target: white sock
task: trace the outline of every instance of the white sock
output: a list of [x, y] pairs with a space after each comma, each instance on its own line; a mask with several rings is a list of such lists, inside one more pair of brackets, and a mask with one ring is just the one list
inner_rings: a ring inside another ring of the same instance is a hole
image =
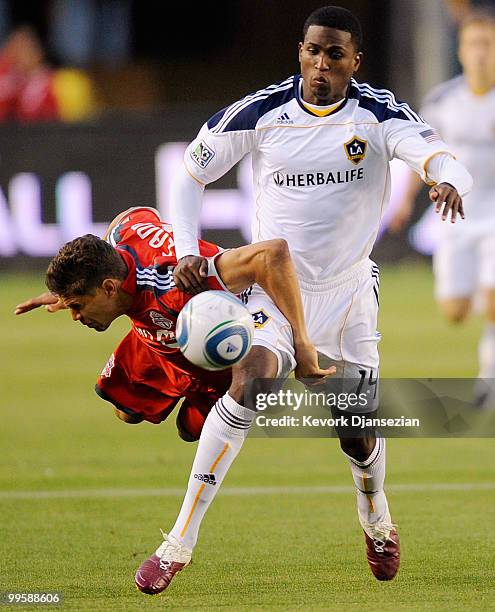
[[219, 399], [210, 412], [204, 424], [193, 464], [186, 494], [178, 517], [175, 524], [170, 533], [178, 542], [192, 550], [196, 543], [202, 519], [215, 496], [227, 472], [240, 450], [255, 416], [255, 412], [240, 405], [227, 393]]
[[357, 491], [358, 512], [361, 523], [368, 523], [372, 524], [384, 521], [390, 523], [390, 518], [387, 501], [383, 488], [384, 488], [386, 456], [385, 448], [386, 446], [384, 438], [377, 437], [375, 447], [369, 457], [363, 462], [358, 461], [346, 454], [350, 464], [353, 477]]
[[478, 351], [479, 365], [479, 378], [495, 378], [495, 323], [487, 322], [485, 324], [484, 330], [480, 339]]

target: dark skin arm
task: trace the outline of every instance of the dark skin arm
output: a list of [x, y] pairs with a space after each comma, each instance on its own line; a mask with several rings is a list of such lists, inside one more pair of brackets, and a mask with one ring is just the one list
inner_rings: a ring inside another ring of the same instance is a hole
[[188, 255], [181, 258], [174, 269], [174, 280], [177, 288], [187, 293], [196, 294], [208, 289], [206, 279], [208, 266], [207, 261], [204, 257], [192, 255]]
[[289, 322], [292, 329], [296, 363], [297, 361], [296, 378], [314, 378], [319, 381], [336, 372], [334, 367], [323, 369], [319, 367], [317, 351], [309, 338], [305, 323], [303, 307], [297, 276], [286, 241], [281, 239], [275, 239], [230, 250], [217, 257], [216, 268], [227, 288], [234, 293], [238, 293], [255, 283], [259, 284], [271, 298]]

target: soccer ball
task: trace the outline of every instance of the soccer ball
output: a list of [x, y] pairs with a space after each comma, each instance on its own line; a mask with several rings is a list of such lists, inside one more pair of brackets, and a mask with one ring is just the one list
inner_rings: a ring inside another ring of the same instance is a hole
[[230, 367], [242, 359], [248, 352], [251, 347], [254, 331], [254, 324], [250, 313], [240, 300], [231, 294], [221, 291], [210, 290], [199, 294], [190, 299], [178, 315], [176, 330], [176, 339], [181, 351], [187, 359], [195, 365], [207, 370], [220, 370]]

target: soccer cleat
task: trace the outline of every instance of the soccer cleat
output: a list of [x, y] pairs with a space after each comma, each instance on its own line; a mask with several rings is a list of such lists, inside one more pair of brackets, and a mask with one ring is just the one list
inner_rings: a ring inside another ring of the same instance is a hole
[[363, 527], [367, 549], [367, 557], [368, 563], [373, 574], [378, 580], [383, 581], [392, 580], [398, 572], [400, 561], [400, 544], [399, 537], [394, 524], [385, 522], [374, 524], [366, 523]]
[[167, 588], [175, 575], [185, 567], [191, 563], [192, 551], [179, 543], [176, 539], [162, 532], [164, 541], [151, 557], [144, 561], [138, 569], [135, 575], [135, 582], [139, 590], [144, 593], [151, 595], [159, 594]]

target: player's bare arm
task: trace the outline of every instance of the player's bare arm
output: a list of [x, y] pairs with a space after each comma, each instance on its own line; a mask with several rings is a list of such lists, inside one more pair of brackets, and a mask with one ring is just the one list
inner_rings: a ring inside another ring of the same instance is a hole
[[465, 217], [463, 207], [462, 199], [456, 188], [448, 183], [444, 182], [436, 185], [431, 188], [429, 192], [429, 197], [432, 202], [435, 202], [435, 213], [442, 213], [441, 217], [444, 222], [447, 219], [450, 211], [451, 222], [455, 224], [458, 213], [463, 220]]
[[309, 338], [304, 317], [303, 307], [296, 273], [286, 241], [282, 239], [272, 240], [253, 244], [227, 251], [217, 258], [216, 263], [218, 272], [228, 289], [234, 293], [238, 293], [255, 283], [259, 284], [271, 298], [290, 323], [293, 331], [295, 358], [298, 364], [295, 375], [300, 378], [313, 377], [322, 378], [334, 373], [336, 368], [321, 369], [318, 364], [317, 352]]

